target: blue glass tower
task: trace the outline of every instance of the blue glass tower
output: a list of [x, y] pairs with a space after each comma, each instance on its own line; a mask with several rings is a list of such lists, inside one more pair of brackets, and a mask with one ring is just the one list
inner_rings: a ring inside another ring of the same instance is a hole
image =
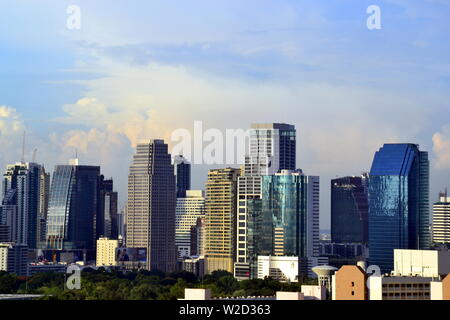
[[95, 226], [94, 222], [96, 214], [98, 197], [98, 187], [100, 176], [100, 167], [96, 166], [64, 165], [57, 165], [52, 180], [47, 222], [46, 248], [58, 250], [71, 249], [81, 249], [94, 250]]
[[393, 268], [393, 249], [428, 249], [430, 244], [429, 223], [429, 168], [428, 153], [419, 150], [418, 144], [386, 144], [375, 154], [370, 173], [369, 182], [369, 262], [374, 265], [378, 265], [382, 272], [390, 272]]

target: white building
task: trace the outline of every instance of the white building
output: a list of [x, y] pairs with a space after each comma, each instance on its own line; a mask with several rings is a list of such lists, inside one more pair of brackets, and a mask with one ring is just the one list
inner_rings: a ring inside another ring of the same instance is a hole
[[450, 251], [440, 250], [418, 250], [396, 249], [394, 251], [394, 266], [393, 275], [400, 276], [410, 276], [433, 277], [437, 277], [441, 275], [446, 275], [450, 273]]
[[182, 260], [183, 258], [191, 256], [191, 228], [197, 225], [197, 219], [205, 217], [205, 200], [204, 191], [200, 190], [186, 190], [186, 198], [177, 198], [175, 226], [176, 229], [175, 234], [175, 242], [177, 249], [177, 254], [178, 260]]
[[112, 240], [108, 238], [100, 238], [97, 240], [96, 261], [96, 266], [116, 266], [116, 250], [119, 246], [119, 240]]
[[433, 208], [432, 238], [434, 243], [450, 243], [450, 197], [447, 196], [447, 192], [443, 193], [440, 193], [438, 202], [434, 203]]
[[320, 253], [320, 233], [319, 226], [320, 204], [320, 176], [308, 176], [307, 187], [307, 250], [307, 254], [308, 258], [318, 257]]
[[258, 279], [263, 279], [266, 277], [270, 277], [281, 282], [298, 282], [299, 266], [299, 258], [295, 256], [258, 256]]

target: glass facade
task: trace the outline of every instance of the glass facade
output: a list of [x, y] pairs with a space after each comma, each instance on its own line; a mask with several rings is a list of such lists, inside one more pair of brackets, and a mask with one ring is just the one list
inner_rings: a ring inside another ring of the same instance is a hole
[[52, 181], [47, 220], [46, 248], [53, 249], [94, 249], [95, 227], [94, 220], [96, 215], [98, 196], [98, 186], [100, 174], [100, 167], [93, 166], [58, 165], [55, 169]]
[[382, 272], [390, 272], [393, 267], [393, 249], [428, 249], [430, 239], [429, 230], [429, 170], [428, 153], [419, 151], [417, 144], [385, 144], [375, 155], [370, 174], [369, 183], [369, 247], [370, 263], [379, 266]]
[[366, 177], [344, 177], [331, 180], [331, 238], [333, 243], [367, 243], [368, 237], [368, 205], [367, 192], [364, 181]]
[[9, 227], [15, 230], [11, 232], [15, 235], [11, 239], [21, 244], [27, 244], [29, 248], [36, 248], [38, 237], [38, 221], [40, 185], [40, 175], [42, 168], [40, 165], [33, 163], [15, 163], [17, 164], [7, 166], [7, 169], [3, 177], [3, 194], [5, 198], [11, 190], [15, 190], [14, 202], [9, 201], [8, 206], [14, 206], [18, 216], [14, 218], [15, 222]]
[[182, 198], [186, 197], [186, 190], [190, 190], [191, 184], [191, 165], [182, 155], [174, 157], [174, 166], [176, 178], [176, 198]]
[[262, 199], [256, 199], [248, 200], [247, 220], [248, 222], [247, 234], [248, 238], [248, 251], [251, 276], [254, 277], [257, 267], [257, 257], [261, 255], [270, 255], [307, 257], [307, 177], [299, 173], [262, 176]]

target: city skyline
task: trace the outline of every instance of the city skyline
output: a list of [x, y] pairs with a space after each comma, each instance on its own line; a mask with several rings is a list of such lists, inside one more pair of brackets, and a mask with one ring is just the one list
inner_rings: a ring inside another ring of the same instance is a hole
[[[68, 3], [50, 1], [5, 3], [2, 8], [6, 18], [0, 22], [2, 47], [0, 96], [1, 168], [21, 160], [22, 131], [27, 131], [25, 160], [29, 161], [37, 147], [36, 161], [52, 171], [56, 164], [63, 164], [77, 152], [83, 165], [101, 165], [105, 176], [114, 178], [122, 208], [126, 197], [127, 169], [137, 142], [142, 139], [162, 138], [171, 145], [170, 133], [179, 128], [192, 129], [194, 120], [203, 120], [205, 128], [248, 128], [252, 122], [282, 122], [292, 124], [297, 128], [297, 166], [308, 174], [317, 175], [325, 182], [337, 177], [354, 176], [369, 170], [374, 152], [385, 142], [416, 143], [430, 154], [430, 201], [434, 203], [450, 179], [450, 123], [445, 116], [450, 108], [448, 73], [450, 44], [442, 40], [449, 31], [447, 20], [450, 8], [445, 2], [391, 0], [377, 1], [382, 13], [382, 29], [369, 31], [366, 26], [368, 1], [353, 3], [286, 0], [242, 3], [235, 1], [213, 5], [204, 0], [181, 5], [176, 10], [168, 4], [137, 1], [126, 4], [114, 4], [104, 1], [76, 1], [81, 11], [80, 30], [71, 30], [66, 27]], [[330, 185], [323, 182], [321, 190], [321, 229], [329, 229]], [[192, 189], [202, 189], [209, 169], [217, 166], [192, 165]]]

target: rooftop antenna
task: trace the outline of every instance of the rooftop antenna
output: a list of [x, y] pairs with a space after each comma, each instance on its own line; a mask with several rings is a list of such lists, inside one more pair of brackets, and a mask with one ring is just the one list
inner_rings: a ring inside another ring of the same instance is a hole
[[26, 135], [26, 131], [24, 131], [23, 134], [22, 149], [21, 162], [24, 163], [25, 151], [25, 143]]

